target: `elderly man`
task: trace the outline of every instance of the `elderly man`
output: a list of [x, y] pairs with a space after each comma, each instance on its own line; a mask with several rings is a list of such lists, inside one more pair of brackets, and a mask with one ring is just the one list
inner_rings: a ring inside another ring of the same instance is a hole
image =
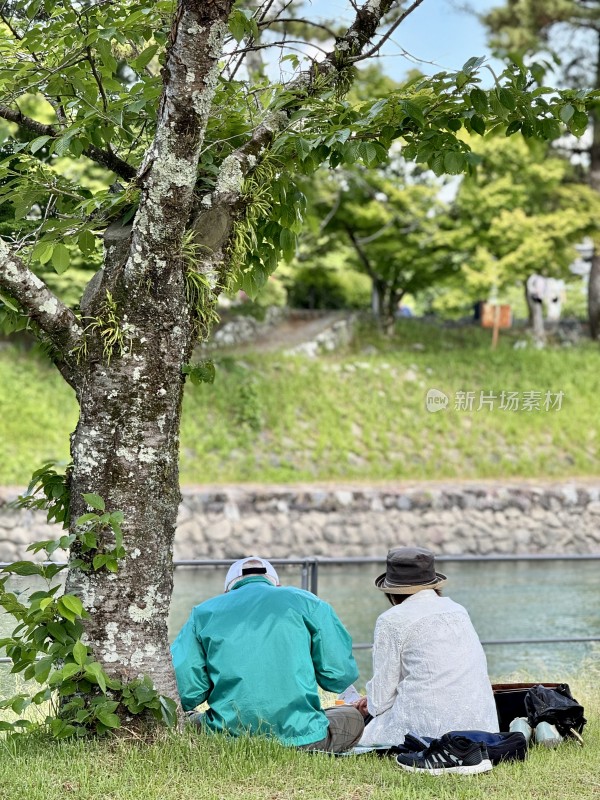
[[234, 735], [248, 733], [274, 736], [287, 745], [341, 753], [354, 746], [363, 732], [364, 722], [361, 713], [350, 705], [322, 710], [317, 687], [332, 692], [342, 692], [357, 678], [358, 672], [351, 650], [351, 639], [331, 606], [310, 593], [293, 587], [281, 587], [277, 573], [269, 561], [252, 556], [235, 562], [228, 571], [223, 594], [196, 606], [171, 648], [183, 710], [191, 710], [207, 700], [209, 709], [197, 718], [201, 725], [212, 731], [224, 731]]

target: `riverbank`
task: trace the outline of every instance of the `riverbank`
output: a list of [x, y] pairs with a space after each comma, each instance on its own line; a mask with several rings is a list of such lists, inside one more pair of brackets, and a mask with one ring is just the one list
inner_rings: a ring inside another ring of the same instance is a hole
[[[253, 484], [183, 487], [173, 556], [177, 559], [218, 558], [233, 559], [254, 551], [275, 558], [318, 556], [328, 557], [381, 556], [392, 545], [421, 544], [440, 554], [584, 554], [600, 552], [600, 479], [580, 479], [571, 481], [524, 481], [389, 482], [380, 484], [328, 483], [275, 486]], [[44, 513], [12, 509], [9, 504], [19, 494], [16, 488], [0, 488], [0, 562], [25, 558], [27, 545], [35, 541], [57, 537], [60, 529], [46, 524]], [[65, 555], [58, 550], [55, 557], [62, 559]]]

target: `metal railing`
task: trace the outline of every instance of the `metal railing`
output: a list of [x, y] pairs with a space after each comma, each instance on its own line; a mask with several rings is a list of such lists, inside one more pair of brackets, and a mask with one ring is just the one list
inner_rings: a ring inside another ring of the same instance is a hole
[[[301, 558], [272, 558], [268, 560], [275, 566], [301, 566], [301, 588], [318, 595], [319, 566], [331, 566], [379, 564], [385, 569], [385, 558], [360, 556], [354, 557], [325, 557], [316, 556]], [[564, 561], [600, 561], [600, 553], [596, 554], [503, 554], [481, 555], [435, 555], [436, 563], [519, 562]], [[481, 640], [482, 646], [504, 645], [558, 643], [581, 643], [600, 642], [600, 635], [591, 637], [575, 637]], [[180, 560], [174, 562], [175, 568], [182, 567], [200, 568], [205, 567], [230, 567], [232, 559], [205, 559], [203, 560]], [[353, 649], [360, 650], [372, 649], [372, 643], [353, 643]]]
[[[379, 564], [385, 568], [385, 559], [381, 557], [327, 557], [314, 556], [299, 558], [272, 558], [268, 560], [275, 566], [298, 566], [300, 570], [301, 588], [318, 596], [319, 574], [319, 567], [330, 566]], [[600, 553], [594, 554], [504, 554], [482, 555], [436, 555], [436, 563], [469, 563], [567, 561], [600, 561]], [[481, 644], [487, 646], [502, 645], [582, 643], [600, 642], [600, 636], [574, 637], [482, 640]], [[233, 559], [193, 559], [193, 560], [174, 560], [174, 568], [211, 568], [228, 567], [233, 563]], [[364, 650], [372, 648], [372, 643], [353, 643], [353, 649]], [[11, 663], [11, 659], [2, 657], [0, 663]], [[0, 563], [0, 568], [5, 567], [7, 563]], [[65, 562], [51, 562], [63, 565]]]

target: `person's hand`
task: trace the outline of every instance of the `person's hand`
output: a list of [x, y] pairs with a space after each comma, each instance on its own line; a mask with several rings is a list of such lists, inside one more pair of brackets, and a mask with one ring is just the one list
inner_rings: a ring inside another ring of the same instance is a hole
[[367, 697], [362, 697], [361, 699], [351, 704], [359, 710], [363, 717], [365, 717], [369, 714], [367, 704]]

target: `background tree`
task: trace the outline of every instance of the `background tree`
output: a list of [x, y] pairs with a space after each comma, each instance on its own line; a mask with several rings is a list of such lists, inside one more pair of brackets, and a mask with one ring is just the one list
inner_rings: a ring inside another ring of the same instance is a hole
[[536, 273], [558, 278], [569, 277], [568, 267], [578, 255], [574, 247], [585, 236], [597, 232], [600, 209], [600, 197], [589, 187], [578, 182], [575, 168], [567, 159], [553, 154], [547, 144], [539, 141], [526, 143], [522, 138], [493, 137], [473, 143], [474, 152], [481, 158], [476, 174], [462, 178], [449, 210], [446, 237], [449, 247], [461, 263], [461, 271], [448, 281], [449, 287], [439, 292], [435, 307], [441, 310], [465, 308], [465, 301], [473, 303], [496, 294], [505, 299], [511, 287], [519, 286], [520, 291], [529, 275]]
[[434, 283], [438, 283], [457, 268], [452, 255], [445, 250], [440, 219], [445, 209], [437, 197], [441, 185], [424, 177], [408, 179], [401, 162], [394, 166], [368, 170], [359, 166], [324, 174], [320, 179], [319, 191], [311, 208], [319, 220], [318, 251], [342, 252], [347, 266], [367, 276], [371, 283], [371, 308], [377, 322], [388, 334], [392, 330], [400, 302], [406, 294], [414, 294]]
[[[12, 143], [13, 154], [0, 165], [5, 199], [22, 218], [36, 206], [43, 212], [34, 236], [0, 239], [0, 287], [7, 301], [29, 319], [55, 365], [77, 396], [81, 416], [71, 438], [72, 465], [67, 474], [70, 557], [66, 592], [82, 599], [69, 613], [83, 619], [85, 646], [111, 679], [127, 680], [148, 674], [161, 694], [177, 695], [169, 657], [166, 622], [172, 587], [172, 546], [179, 500], [178, 451], [182, 393], [186, 374], [199, 381], [211, 371], [190, 364], [195, 343], [209, 332], [219, 292], [235, 285], [253, 296], [276, 267], [280, 256], [293, 254], [306, 203], [296, 184], [296, 173], [310, 174], [326, 162], [331, 168], [360, 161], [370, 169], [385, 161], [392, 141], [402, 139], [404, 156], [440, 173], [470, 170], [475, 161], [460, 130], [483, 132], [487, 124], [510, 128], [526, 117], [531, 134], [552, 138], [560, 132], [559, 118], [567, 102], [585, 110], [585, 96], [532, 93], [525, 72], [512, 67], [489, 93], [479, 88], [478, 59], [472, 59], [457, 73], [420, 80], [385, 98], [356, 106], [343, 99], [360, 61], [376, 54], [385, 37], [375, 38], [382, 19], [396, 4], [388, 0], [355, 8], [354, 20], [319, 58], [300, 61], [289, 38], [269, 40], [290, 72], [288, 81], [240, 80], [240, 64], [260, 28], [270, 28], [286, 10], [268, 1], [252, 9], [226, 1], [179, 0], [174, 17], [169, 2], [72, 5], [61, 0], [12, 4], [0, 30], [0, 116], [33, 138]], [[69, 265], [71, 247], [77, 245], [84, 256], [93, 254], [103, 240], [103, 268], [95, 274], [74, 311], [38, 275], [40, 265], [50, 261], [59, 271]], [[111, 174], [108, 188], [89, 190], [57, 159], [90, 160]], [[42, 99], [52, 122], [22, 113], [23, 97]], [[422, 0], [401, 8], [387, 32], [391, 32]], [[88, 679], [104, 692], [107, 681], [94, 672]], [[72, 680], [62, 687], [66, 695], [78, 691]], [[47, 146], [49, 162], [37, 154]]]
[[[493, 10], [482, 18], [492, 35], [492, 40], [501, 55], [511, 52], [553, 58], [552, 72], [557, 71], [562, 82], [567, 85], [600, 90], [600, 2], [596, 0], [508, 0], [505, 4]], [[587, 157], [587, 173], [590, 186], [600, 193], [600, 104], [594, 103], [589, 106], [590, 143], [583, 148], [579, 145], [566, 146], [569, 153], [585, 153]], [[588, 310], [591, 337], [597, 339], [600, 335], [600, 241], [596, 237], [588, 288]], [[565, 116], [579, 112], [565, 108]], [[587, 121], [581, 116], [581, 126]], [[543, 72], [543, 67], [537, 66], [538, 71]]]

